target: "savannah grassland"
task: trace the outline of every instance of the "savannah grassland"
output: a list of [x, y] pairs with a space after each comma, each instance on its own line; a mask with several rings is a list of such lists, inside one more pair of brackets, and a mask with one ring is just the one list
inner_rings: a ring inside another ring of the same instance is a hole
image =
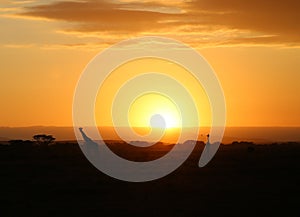
[[[192, 154], [184, 164], [171, 174], [158, 180], [142, 183], [132, 183], [120, 181], [103, 174], [90, 164], [81, 151], [77, 143], [69, 142], [57, 142], [51, 146], [43, 147], [22, 142], [17, 144], [0, 146], [0, 154], [1, 216], [173, 216], [300, 216], [299, 204], [300, 186], [300, 143], [276, 143], [265, 145], [259, 145], [245, 142], [222, 145], [212, 161], [202, 169], [197, 166], [199, 158], [204, 146], [204, 142], [198, 142]], [[111, 141], [108, 146], [117, 154], [130, 160], [143, 161], [155, 159], [162, 156], [171, 149], [172, 145], [159, 144], [152, 148], [139, 148], [131, 149], [123, 143], [116, 141]]]

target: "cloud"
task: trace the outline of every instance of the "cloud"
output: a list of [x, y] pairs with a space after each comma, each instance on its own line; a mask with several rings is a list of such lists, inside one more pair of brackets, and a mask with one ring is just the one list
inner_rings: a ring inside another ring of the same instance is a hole
[[28, 4], [36, 2], [37, 1], [31, 0], [25, 0], [23, 1], [11, 1], [11, 4]]
[[108, 43], [70, 43], [66, 44], [44, 44], [37, 46], [41, 49], [50, 50], [62, 50], [60, 49], [66, 50], [66, 49], [70, 50], [77, 49], [75, 50], [93, 51], [98, 51], [106, 48], [110, 46], [112, 44]]
[[[155, 4], [143, 3], [144, 10], [141, 10], [142, 4], [138, 3], [131, 4], [125, 3], [112, 3], [104, 1], [87, 1], [85, 2], [59, 2], [46, 5], [40, 5], [32, 7], [27, 7], [25, 12], [18, 14], [20, 15], [30, 17], [36, 17], [66, 21], [74, 23], [73, 30], [88, 32], [99, 31], [140, 31], [163, 27], [165, 25], [158, 22], [161, 20], [168, 19], [176, 19], [177, 15], [174, 8]], [[169, 12], [167, 13], [168, 8]]]
[[300, 36], [300, 1], [296, 0], [292, 0], [280, 1], [282, 0], [268, 1], [253, 0], [251, 1], [229, 0], [225, 1], [211, 0], [195, 0], [189, 3], [190, 13], [190, 19], [198, 18], [202, 20], [196, 22], [208, 25], [219, 25], [234, 29], [250, 30], [254, 32], [260, 32], [264, 34], [273, 35], [277, 37], [271, 37], [270, 40], [294, 43], [299, 43], [300, 41], [299, 34]]
[[17, 48], [15, 49], [24, 48], [29, 48], [35, 46], [34, 44], [5, 44], [4, 47], [9, 48]]
[[[200, 43], [223, 45], [246, 44], [281, 44], [287, 46], [298, 46], [300, 43], [300, 2], [297, 0], [289, 0], [283, 1], [279, 0], [269, 1], [251, 0], [253, 1], [227, 0], [207, 0], [175, 1], [170, 4], [162, 3], [165, 1], [108, 1], [100, 0], [96, 1], [88, 0], [86, 1], [60, 1], [47, 4], [25, 7], [23, 12], [17, 15], [23, 17], [59, 20], [68, 22], [69, 26], [64, 29], [64, 32], [99, 33], [103, 32], [118, 35], [118, 34], [131, 35], [137, 34], [166, 35], [172, 36], [176, 38], [181, 37], [193, 39], [192, 44], [196, 39]], [[222, 32], [218, 32], [218, 38], [215, 34], [218, 29], [224, 30], [222, 39]]]

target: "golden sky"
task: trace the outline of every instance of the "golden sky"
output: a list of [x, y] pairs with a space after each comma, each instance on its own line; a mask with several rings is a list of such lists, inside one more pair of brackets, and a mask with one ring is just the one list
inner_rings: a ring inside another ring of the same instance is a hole
[[227, 126], [300, 126], [300, 120], [300, 2], [296, 0], [275, 1], [205, 0], [170, 1], [146, 0], [114, 0], [110, 1], [84, 0], [77, 1], [67, 0], [28, 0], [22, 1], [0, 0], [0, 97], [1, 101], [0, 126], [30, 126], [35, 125], [68, 126], [72, 125], [72, 104], [74, 89], [81, 73], [88, 62], [100, 51], [121, 40], [139, 36], [149, 35], [170, 37], [183, 42], [198, 50], [209, 62], [218, 76], [223, 87], [227, 105]]

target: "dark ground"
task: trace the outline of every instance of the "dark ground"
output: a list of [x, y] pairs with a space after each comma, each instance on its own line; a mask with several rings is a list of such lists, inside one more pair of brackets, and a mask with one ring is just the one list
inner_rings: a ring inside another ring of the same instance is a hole
[[[292, 143], [265, 145], [242, 144], [222, 145], [212, 161], [204, 168], [196, 167], [204, 144], [198, 145], [188, 160], [173, 173], [159, 180], [143, 183], [132, 183], [120, 181], [106, 176], [93, 167], [84, 156], [77, 144], [68, 144], [60, 143], [47, 147], [27, 147], [21, 144], [6, 146], [0, 145], [0, 216], [116, 216], [235, 216], [284, 216], [292, 217], [300, 216], [300, 144]], [[156, 152], [143, 156], [160, 155], [156, 148]], [[116, 146], [112, 145], [112, 150], [117, 150]], [[134, 152], [130, 156], [138, 154]]]

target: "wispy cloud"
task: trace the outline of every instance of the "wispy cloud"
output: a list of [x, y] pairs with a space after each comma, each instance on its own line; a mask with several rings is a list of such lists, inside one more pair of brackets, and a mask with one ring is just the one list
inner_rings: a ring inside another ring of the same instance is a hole
[[[300, 25], [300, 2], [296, 0], [289, 0], [283, 1], [279, 0], [271, 1], [262, 1], [256, 0], [248, 1], [230, 0], [226, 1], [212, 0], [196, 0], [189, 3], [190, 12], [189, 15], [192, 19], [196, 17], [201, 19], [200, 23], [207, 25], [218, 25], [225, 26], [232, 29], [247, 30], [255, 32], [259, 32], [263, 35], [273, 35], [277, 37], [268, 37], [269, 41], [264, 40], [265, 44], [267, 42], [275, 43], [279, 42], [295, 44], [300, 42], [300, 28], [298, 28]], [[258, 43], [263, 38], [258, 37]], [[201, 11], [210, 12], [206, 14]]]
[[76, 49], [77, 50], [94, 51], [98, 51], [106, 48], [110, 46], [112, 44], [108, 43], [71, 43], [67, 44], [44, 44], [39, 46], [40, 49], [51, 50], [59, 50], [64, 49], [72, 50]]
[[28, 48], [33, 47], [36, 45], [34, 44], [6, 44], [2, 46], [5, 46], [3, 47], [10, 48], [17, 48], [15, 49], [22, 48]]
[[37, 1], [31, 0], [25, 0], [23, 1], [11, 1], [10, 0], [11, 4], [19, 5], [26, 4], [34, 3]]
[[251, 1], [229, 0], [228, 1], [212, 0], [172, 1], [168, 4], [163, 1], [134, 1], [130, 0], [116, 1], [97, 1], [88, 0], [84, 1], [59, 1], [46, 4], [24, 7], [22, 12], [16, 16], [33, 19], [48, 19], [65, 21], [70, 24], [62, 30], [65, 33], [92, 34], [101, 35], [101, 33], [109, 33], [116, 36], [121, 34], [125, 36], [132, 35], [168, 35], [176, 38], [181, 37], [192, 40], [191, 43], [210, 44], [214, 44], [220, 46], [242, 44], [259, 44], [264, 45], [273, 44], [287, 46], [298, 46], [300, 43], [300, 12], [300, 2], [296, 0], [288, 0], [284, 1], [276, 0], [271, 2], [256, 0]]

